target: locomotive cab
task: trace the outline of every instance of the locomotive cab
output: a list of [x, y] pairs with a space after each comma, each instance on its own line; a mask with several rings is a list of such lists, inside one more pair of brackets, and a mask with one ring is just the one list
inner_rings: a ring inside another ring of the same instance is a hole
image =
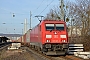
[[[68, 41], [66, 27], [65, 22], [59, 22], [61, 21], [56, 22], [58, 21], [54, 21], [52, 22], [47, 22], [43, 23], [45, 24], [45, 29], [42, 31], [44, 31], [43, 34], [44, 35], [43, 40], [43, 44], [44, 42], [43, 47], [43, 51], [46, 52], [47, 55], [56, 55], [66, 54], [66, 52], [68, 48]], [[44, 37], [45, 37], [45, 38], [44, 39]], [[50, 52], [51, 52], [51, 53], [50, 54]], [[53, 53], [54, 51], [54, 54]], [[58, 54], [57, 53], [58, 51]]]

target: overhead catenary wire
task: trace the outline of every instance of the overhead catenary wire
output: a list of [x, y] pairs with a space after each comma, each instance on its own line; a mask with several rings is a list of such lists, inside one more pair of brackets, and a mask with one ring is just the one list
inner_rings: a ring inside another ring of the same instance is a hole
[[49, 6], [54, 0], [52, 0], [41, 12], [39, 15], [43, 13]]
[[42, 0], [38, 7], [35, 9], [33, 13], [37, 12], [35, 11], [37, 10], [41, 7], [39, 6], [43, 6], [42, 5], [44, 1], [45, 0]]
[[[45, 0], [42, 0], [38, 7], [35, 9], [35, 11], [41, 7], [39, 6], [43, 6], [42, 5], [44, 1]], [[9, 11], [10, 10], [0, 8], [0, 9], [10, 12], [8, 13], [7, 14], [11, 13], [9, 14], [13, 14], [13, 12]], [[24, 15], [28, 15], [28, 13], [15, 13], [14, 11], [14, 14]], [[5, 14], [7, 13], [3, 13], [1, 14]]]
[[[6, 9], [0, 8], [1, 9], [10, 13], [0, 13], [3, 14], [14, 14], [12, 13], [16, 14], [23, 15], [28, 15], [28, 13], [19, 13], [10, 11]], [[54, 0], [52, 0], [41, 12], [39, 15], [45, 11], [46, 9]], [[38, 7], [35, 9], [35, 11], [41, 7], [44, 1], [45, 0], [42, 0]], [[34, 13], [33, 11], [32, 15]]]
[[44, 1], [45, 0], [42, 0], [42, 1], [38, 7], [35, 9], [37, 9], [41, 6]]
[[[13, 14], [14, 13], [16, 16], [16, 14], [21, 15], [28, 15], [28, 13], [22, 13], [12, 12], [11, 12], [6, 9], [2, 9], [9, 12], [10, 13], [8, 13], [6, 14], [8, 14], [11, 13], [9, 14]], [[47, 5], [42, 11], [41, 11], [39, 15], [43, 13], [49, 6], [54, 0], [53, 0], [48, 4]], [[45, 0], [42, 0], [38, 7], [37, 7], [35, 11], [41, 7], [44, 1]], [[3, 14], [5, 14], [4, 12]], [[33, 13], [32, 12], [32, 14], [33, 14]]]
[[[50, 5], [54, 0], [53, 0], [48, 4], [47, 5], [40, 13], [41, 14], [36, 15], [39, 17], [40, 16], [41, 18], [41, 15]], [[34, 15], [33, 19], [35, 17]]]

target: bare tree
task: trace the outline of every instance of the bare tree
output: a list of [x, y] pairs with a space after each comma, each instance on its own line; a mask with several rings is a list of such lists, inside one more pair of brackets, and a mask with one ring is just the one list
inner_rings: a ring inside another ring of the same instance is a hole
[[[75, 20], [74, 21], [74, 26], [80, 29], [81, 31], [81, 43], [85, 43], [83, 44], [87, 46], [90, 42], [89, 41], [90, 37], [89, 39], [90, 33], [90, 0], [76, 0], [77, 3], [70, 4], [69, 6], [70, 12], [69, 11], [70, 17], [72, 15], [73, 16]], [[88, 49], [86, 50], [90, 49], [90, 47], [89, 47], [85, 49]], [[79, 42], [79, 39], [78, 40]]]
[[53, 8], [55, 9], [51, 9], [49, 13], [47, 15], [45, 19], [55, 20], [60, 19], [59, 13], [60, 14], [57, 8]]
[[72, 14], [75, 19], [74, 23], [76, 23], [74, 24], [80, 27], [82, 27], [82, 28], [81, 32], [83, 36], [88, 35], [86, 36], [90, 35], [89, 30], [90, 30], [89, 26], [90, 28], [90, 24], [89, 20], [90, 12], [89, 14], [90, 10], [89, 12], [90, 8], [89, 9], [90, 6], [90, 0], [76, 0], [77, 2], [77, 4], [70, 4], [73, 6], [69, 8], [73, 11], [70, 12], [71, 16]]

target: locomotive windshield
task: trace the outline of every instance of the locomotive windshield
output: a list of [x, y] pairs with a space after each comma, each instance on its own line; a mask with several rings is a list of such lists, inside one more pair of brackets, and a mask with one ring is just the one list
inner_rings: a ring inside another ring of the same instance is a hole
[[46, 30], [54, 30], [54, 24], [46, 24]]
[[64, 24], [46, 24], [46, 30], [64, 30]]
[[64, 30], [64, 24], [55, 24], [56, 26], [56, 30]]

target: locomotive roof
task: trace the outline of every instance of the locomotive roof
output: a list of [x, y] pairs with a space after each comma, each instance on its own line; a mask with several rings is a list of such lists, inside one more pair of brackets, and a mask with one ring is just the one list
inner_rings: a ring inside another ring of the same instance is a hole
[[50, 23], [56, 23], [54, 22], [61, 23], [65, 23], [65, 21], [61, 20], [44, 20], [41, 22]]
[[44, 21], [65, 21], [63, 20], [41, 20]]

